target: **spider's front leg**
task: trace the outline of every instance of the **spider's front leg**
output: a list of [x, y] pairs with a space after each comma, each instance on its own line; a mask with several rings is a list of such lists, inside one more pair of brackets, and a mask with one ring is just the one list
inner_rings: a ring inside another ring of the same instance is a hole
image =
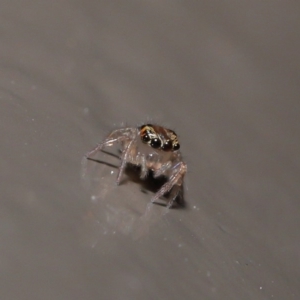
[[136, 129], [134, 128], [125, 128], [121, 129], [118, 129], [113, 131], [108, 135], [104, 141], [99, 144], [97, 144], [95, 148], [85, 154], [86, 159], [87, 158], [89, 158], [92, 156], [97, 152], [102, 150], [103, 148], [107, 146], [111, 146], [115, 143], [124, 141], [128, 139], [135, 133]]
[[[183, 180], [185, 174], [187, 170], [187, 168], [186, 164], [182, 162], [178, 162], [173, 166], [171, 167], [171, 171], [172, 171], [168, 181], [161, 187], [159, 191], [155, 194], [151, 200], [152, 203], [155, 202], [161, 197], [168, 192], [173, 188], [171, 198], [167, 205], [169, 209], [170, 208], [175, 200], [180, 190]], [[158, 176], [162, 173], [158, 171], [156, 175]], [[167, 168], [165, 168], [166, 172]]]
[[168, 208], [171, 208], [173, 205], [179, 194], [181, 194], [180, 198], [181, 196], [182, 198], [182, 190], [183, 188], [181, 183], [181, 185], [177, 184], [175, 184], [172, 188], [170, 193], [167, 205]]
[[135, 146], [137, 133], [136, 129], [131, 132], [131, 134], [126, 139], [128, 144], [126, 145], [122, 152], [121, 161], [121, 165], [119, 168], [118, 174], [117, 177], [117, 182], [116, 180], [117, 185], [119, 185], [121, 180], [122, 175], [124, 171], [126, 164], [128, 160], [131, 149]]

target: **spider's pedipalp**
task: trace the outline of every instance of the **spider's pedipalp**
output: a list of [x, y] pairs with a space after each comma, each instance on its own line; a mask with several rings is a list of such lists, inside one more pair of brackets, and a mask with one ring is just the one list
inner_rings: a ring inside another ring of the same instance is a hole
[[147, 164], [146, 159], [144, 155], [142, 155], [140, 159], [141, 165], [141, 170], [140, 177], [141, 179], [145, 179], [147, 176], [149, 171], [147, 167]]
[[162, 165], [161, 167], [154, 172], [154, 178], [156, 178], [165, 174], [172, 166], [172, 165], [171, 161], [169, 161], [163, 164]]

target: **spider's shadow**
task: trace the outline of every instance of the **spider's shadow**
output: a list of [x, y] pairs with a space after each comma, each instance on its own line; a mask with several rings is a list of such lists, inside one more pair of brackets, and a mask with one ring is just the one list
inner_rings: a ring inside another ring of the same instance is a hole
[[[127, 181], [131, 181], [140, 185], [142, 192], [148, 194], [148, 192], [155, 193], [168, 181], [166, 177], [162, 176], [158, 177], [159, 178], [154, 178], [152, 171], [149, 171], [148, 175], [145, 179], [141, 179], [139, 175], [140, 175], [141, 167], [128, 163], [126, 167], [124, 172], [127, 176], [127, 178], [121, 181], [121, 185], [127, 182]], [[181, 208], [185, 208], [186, 204], [184, 200], [184, 190], [182, 185], [180, 191], [178, 195], [175, 200], [174, 207], [180, 206]], [[113, 168], [118, 169], [119, 167], [118, 165], [112, 164], [105, 161], [100, 160], [91, 158], [87, 158], [88, 160], [96, 162], [107, 166]], [[116, 154], [102, 150], [102, 152], [109, 155], [119, 159], [120, 161], [120, 157]], [[170, 196], [170, 192], [167, 192], [164, 197], [166, 200]], [[167, 204], [164, 204], [157, 202], [158, 205], [164, 206]]]

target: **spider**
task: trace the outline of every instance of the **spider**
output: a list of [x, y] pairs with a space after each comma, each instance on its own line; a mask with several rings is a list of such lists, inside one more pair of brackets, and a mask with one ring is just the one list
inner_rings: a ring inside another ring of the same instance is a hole
[[167, 204], [168, 208], [172, 207], [180, 191], [183, 181], [184, 176], [187, 171], [187, 165], [182, 161], [182, 157], [179, 150], [180, 146], [176, 133], [171, 130], [157, 125], [147, 124], [139, 127], [120, 128], [113, 131], [109, 134], [103, 142], [99, 144], [92, 150], [85, 155], [86, 158], [90, 158], [94, 154], [107, 146], [111, 146], [117, 143], [121, 143], [121, 164], [118, 173], [116, 183], [120, 184], [121, 178], [127, 163], [140, 166], [141, 169], [140, 178], [145, 179], [149, 171], [153, 171], [153, 177], [156, 178], [163, 175], [167, 180], [151, 199], [152, 203], [156, 202], [159, 198], [171, 191], [169, 200]]

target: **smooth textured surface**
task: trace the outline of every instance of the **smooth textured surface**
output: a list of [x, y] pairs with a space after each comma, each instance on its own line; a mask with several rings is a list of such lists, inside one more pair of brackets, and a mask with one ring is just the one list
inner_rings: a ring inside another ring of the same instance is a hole
[[[299, 235], [300, 219], [299, 64], [300, 60], [299, 37], [299, 4], [295, 2], [281, 2], [195, 1], [33, 1], [14, 1], [2, 1], [0, 13], [0, 73], [1, 197], [0, 220], [0, 299], [9, 299], [239, 299], [300, 299], [300, 242]], [[148, 204], [152, 193], [134, 177], [117, 187], [115, 182], [118, 159], [103, 153], [96, 156], [107, 165], [90, 161], [81, 165], [83, 154], [104, 138], [109, 131], [125, 124], [132, 126], [146, 122], [155, 122], [174, 129], [179, 135], [183, 154], [188, 166], [185, 194], [187, 208], [168, 210], [161, 206]]]

